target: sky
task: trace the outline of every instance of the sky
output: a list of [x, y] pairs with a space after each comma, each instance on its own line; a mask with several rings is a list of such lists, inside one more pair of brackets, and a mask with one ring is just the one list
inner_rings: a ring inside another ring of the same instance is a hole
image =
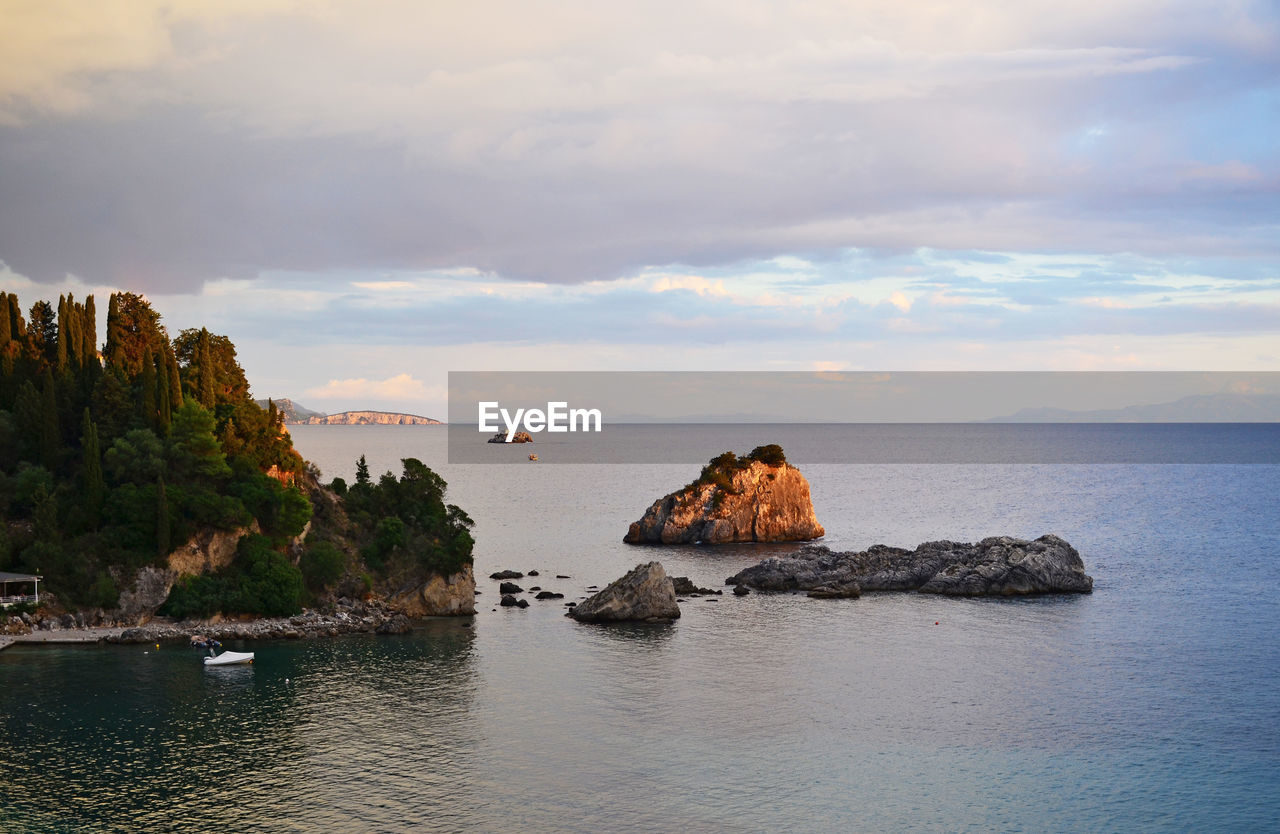
[[256, 396], [289, 397], [320, 411], [373, 408], [443, 415], [449, 370], [1272, 370], [1280, 366], [1280, 8], [1274, 2], [1117, 0], [990, 2], [723, 2], [484, 2], [229, 0], [0, 0], [0, 287], [33, 300], [125, 290], [147, 294], [172, 332], [203, 325], [234, 340]]

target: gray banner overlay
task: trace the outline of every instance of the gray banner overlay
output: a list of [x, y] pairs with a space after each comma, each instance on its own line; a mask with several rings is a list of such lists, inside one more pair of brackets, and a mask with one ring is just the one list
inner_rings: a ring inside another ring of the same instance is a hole
[[[743, 455], [756, 445], [778, 443], [795, 463], [1226, 463], [1280, 463], [1280, 372], [944, 373], [920, 372], [449, 372], [449, 462], [454, 463], [527, 463], [531, 454], [541, 463], [698, 463], [729, 449]], [[487, 443], [494, 434], [529, 430], [533, 443]], [[491, 430], [479, 430], [483, 418]]]

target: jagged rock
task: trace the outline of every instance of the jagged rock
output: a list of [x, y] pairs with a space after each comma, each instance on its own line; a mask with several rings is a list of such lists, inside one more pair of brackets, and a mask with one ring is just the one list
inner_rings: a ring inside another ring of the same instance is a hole
[[[395, 614], [380, 625], [375, 629], [375, 633], [384, 635], [391, 634], [405, 634], [412, 630], [412, 625], [408, 617], [402, 614]], [[285, 636], [289, 636], [287, 632]]]
[[502, 580], [523, 578], [524, 574], [520, 572], [512, 570], [504, 570], [490, 574], [490, 578], [494, 580]]
[[559, 599], [564, 598], [564, 594], [550, 591], [542, 591], [536, 594], [535, 599], [539, 600], [554, 599]]
[[569, 616], [584, 622], [654, 621], [674, 619], [681, 615], [671, 582], [660, 563], [655, 561], [638, 565], [625, 575], [570, 610]]
[[123, 621], [133, 623], [145, 623], [166, 600], [174, 583], [178, 577], [178, 571], [152, 566], [145, 566], [138, 571], [131, 586], [121, 591], [118, 598], [119, 618]]
[[523, 589], [515, 583], [509, 582], [502, 582], [499, 589], [500, 593], [505, 594], [512, 594], [523, 593]]
[[640, 520], [631, 525], [623, 541], [634, 544], [667, 544], [702, 543], [803, 541], [821, 537], [826, 533], [815, 517], [808, 483], [799, 470], [785, 463], [773, 465], [751, 460], [745, 468], [728, 468], [719, 472], [717, 482], [697, 482], [655, 501]]
[[447, 577], [434, 575], [421, 584], [403, 588], [388, 597], [387, 603], [390, 608], [411, 618], [419, 618], [429, 616], [462, 616], [475, 614], [475, 581], [471, 565], [465, 565], [462, 570]]
[[825, 585], [808, 591], [807, 596], [811, 598], [820, 599], [858, 598], [860, 595], [860, 588], [856, 584], [844, 586], [833, 586]]
[[862, 552], [835, 552], [824, 546], [809, 546], [788, 557], [772, 557], [727, 579], [727, 584], [743, 584], [762, 590], [785, 591], [857, 586], [863, 591], [913, 591], [963, 596], [1092, 592], [1092, 578], [1085, 574], [1080, 554], [1069, 544], [1053, 534], [1030, 541], [1008, 537], [991, 537], [974, 544], [939, 541], [922, 544], [913, 551], [878, 544]]
[[678, 595], [721, 595], [723, 591], [714, 589], [698, 587], [687, 577], [674, 577], [672, 580], [674, 592]]
[[[517, 431], [509, 442], [512, 443], [530, 443], [534, 441], [532, 437], [527, 431]], [[505, 431], [499, 431], [486, 442], [492, 443], [508, 443]]]

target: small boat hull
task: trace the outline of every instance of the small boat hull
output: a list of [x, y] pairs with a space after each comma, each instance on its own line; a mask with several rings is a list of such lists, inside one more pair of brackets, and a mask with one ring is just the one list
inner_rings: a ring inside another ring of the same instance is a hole
[[237, 652], [226, 651], [221, 654], [216, 656], [203, 658], [205, 666], [219, 666], [252, 663], [254, 658], [254, 652], [241, 653]]

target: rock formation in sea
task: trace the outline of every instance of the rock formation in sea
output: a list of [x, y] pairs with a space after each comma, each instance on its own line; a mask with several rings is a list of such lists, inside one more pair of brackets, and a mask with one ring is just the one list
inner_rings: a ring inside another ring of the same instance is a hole
[[429, 616], [458, 616], [475, 614], [475, 582], [472, 566], [468, 564], [456, 573], [448, 576], [432, 575], [425, 582], [402, 589], [388, 597], [387, 602], [389, 607], [411, 618], [419, 618]]
[[567, 611], [567, 615], [577, 620], [586, 622], [661, 621], [679, 618], [680, 612], [671, 580], [660, 563], [654, 561], [638, 565], [628, 573]]
[[655, 501], [640, 520], [631, 525], [623, 541], [634, 544], [662, 544], [803, 541], [822, 537], [826, 532], [815, 516], [808, 482], [798, 469], [786, 463], [779, 446], [759, 447], [744, 459], [728, 452], [712, 460], [703, 470], [698, 480]]
[[861, 552], [838, 552], [821, 545], [809, 545], [791, 556], [769, 558], [728, 578], [725, 583], [770, 591], [821, 590], [820, 596], [855, 596], [860, 591], [915, 591], [957, 596], [1014, 595], [1049, 593], [1091, 593], [1093, 580], [1086, 574], [1081, 556], [1069, 543], [1051, 534], [1031, 541], [1009, 537], [990, 537], [975, 544], [938, 541], [921, 544], [914, 551], [879, 544]]
[[499, 431], [488, 440], [489, 443], [530, 443], [534, 442], [533, 438], [527, 431], [517, 431], [509, 442], [505, 432]]

